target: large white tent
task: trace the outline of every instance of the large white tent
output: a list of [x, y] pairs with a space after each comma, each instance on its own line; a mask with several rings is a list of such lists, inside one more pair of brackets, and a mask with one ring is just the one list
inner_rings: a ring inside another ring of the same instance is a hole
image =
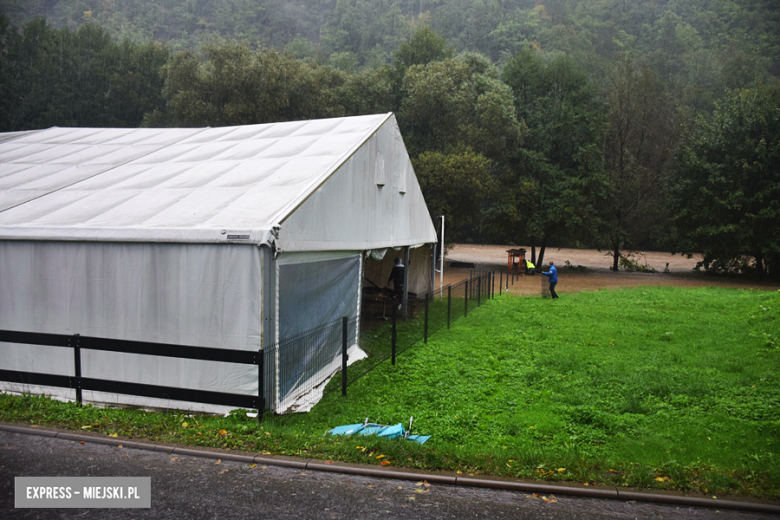
[[[254, 351], [344, 316], [358, 322], [361, 282], [366, 259], [392, 248], [415, 247], [436, 242], [435, 231], [393, 114], [231, 127], [187, 129], [123, 129], [67, 128], [0, 134], [0, 329], [39, 332]], [[114, 380], [257, 395], [258, 377], [250, 366], [87, 350], [82, 356], [82, 375]], [[0, 343], [0, 369], [73, 375], [73, 354], [62, 348]], [[85, 400], [210, 411], [216, 407], [85, 391]], [[276, 380], [271, 389], [271, 403], [292, 399], [296, 384]], [[66, 389], [23, 388], [29, 391], [72, 397]], [[416, 276], [418, 293], [429, 289], [430, 277]], [[5, 384], [4, 389], [19, 390], [18, 385]]]

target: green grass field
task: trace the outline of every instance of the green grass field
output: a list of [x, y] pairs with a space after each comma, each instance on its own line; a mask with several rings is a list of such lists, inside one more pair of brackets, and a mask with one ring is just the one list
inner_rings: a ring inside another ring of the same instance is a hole
[[[191, 417], [135, 411], [83, 409], [38, 398], [1, 396], [0, 420], [64, 425], [69, 427], [196, 444], [364, 462], [390, 461], [392, 465], [551, 480], [563, 480], [648, 488], [664, 488], [712, 494], [734, 493], [779, 498], [780, 488], [780, 293], [723, 289], [640, 288], [564, 295], [558, 300], [506, 297], [489, 301], [429, 339], [401, 355], [395, 367], [386, 362], [350, 386], [347, 399], [332, 391], [308, 414], [267, 418], [263, 426], [239, 413], [227, 418]], [[369, 420], [387, 424], [406, 423], [414, 415], [416, 433], [434, 435], [425, 445], [363, 437], [342, 439], [322, 436], [329, 427]]]

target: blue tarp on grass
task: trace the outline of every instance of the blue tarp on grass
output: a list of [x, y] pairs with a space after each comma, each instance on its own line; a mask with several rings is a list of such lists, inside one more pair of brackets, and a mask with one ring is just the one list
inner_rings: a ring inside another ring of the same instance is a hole
[[375, 435], [382, 437], [393, 439], [398, 438], [403, 438], [423, 445], [432, 436], [415, 435], [411, 435], [406, 432], [401, 423], [394, 425], [383, 425], [365, 422], [367, 423], [340, 426], [326, 432], [332, 435], [352, 435], [356, 434], [365, 435]]

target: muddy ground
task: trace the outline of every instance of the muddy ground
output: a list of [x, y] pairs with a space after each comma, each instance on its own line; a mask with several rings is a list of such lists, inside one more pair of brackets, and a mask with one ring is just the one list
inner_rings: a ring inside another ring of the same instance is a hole
[[[556, 290], [560, 293], [590, 291], [622, 287], [651, 286], [667, 286], [690, 287], [715, 286], [747, 289], [780, 290], [780, 282], [759, 282], [754, 279], [709, 275], [694, 272], [693, 268], [701, 258], [696, 257], [689, 259], [684, 256], [660, 252], [645, 252], [631, 258], [639, 263], [656, 269], [658, 273], [611, 271], [612, 257], [603, 252], [590, 250], [548, 248], [545, 253], [544, 268], [548, 267], [550, 261], [554, 261], [559, 273], [559, 282]], [[456, 283], [468, 277], [470, 269], [451, 267], [453, 262], [474, 263], [477, 268], [495, 270], [497, 279], [500, 272], [507, 273], [507, 250], [513, 248], [526, 248], [530, 259], [530, 246], [514, 245], [485, 245], [457, 244], [447, 253], [445, 267], [444, 286]], [[510, 279], [508, 292], [525, 295], [541, 294], [541, 285], [547, 278], [539, 274]], [[585, 266], [584, 270], [566, 268], [566, 260], [573, 266]], [[438, 289], [439, 280], [437, 275], [436, 284]], [[668, 264], [668, 272], [664, 274]]]

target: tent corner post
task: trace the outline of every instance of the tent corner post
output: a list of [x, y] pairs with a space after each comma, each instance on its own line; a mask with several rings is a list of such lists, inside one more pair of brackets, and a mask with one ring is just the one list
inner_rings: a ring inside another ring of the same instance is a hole
[[348, 334], [348, 317], [342, 317], [342, 396], [345, 397], [347, 396], [347, 366], [348, 356], [347, 352]]
[[258, 423], [262, 423], [263, 421], [265, 409], [264, 378], [264, 365], [265, 349], [259, 349], [257, 358], [258, 372]]
[[402, 318], [406, 319], [408, 315], [407, 313], [408, 307], [408, 287], [410, 255], [410, 246], [404, 246], [404, 269], [403, 271], [404, 275], [403, 284], [402, 307]]

